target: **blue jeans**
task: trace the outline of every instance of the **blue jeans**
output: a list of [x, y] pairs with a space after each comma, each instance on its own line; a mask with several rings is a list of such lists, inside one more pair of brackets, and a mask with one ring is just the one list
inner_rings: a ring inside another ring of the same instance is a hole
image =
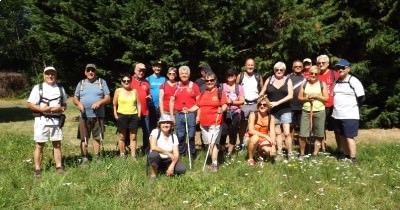
[[193, 113], [187, 113], [187, 119], [188, 133], [186, 133], [185, 117], [184, 113], [177, 112], [176, 114], [175, 112], [176, 128], [176, 134], [178, 138], [179, 144], [179, 153], [182, 155], [187, 154], [187, 148], [188, 146], [186, 140], [186, 136], [187, 134], [189, 138], [189, 142], [190, 152], [193, 158], [196, 154], [195, 142], [196, 124], [196, 113], [192, 112]]
[[150, 125], [150, 121], [149, 116], [142, 116], [140, 120], [140, 124], [142, 129], [142, 141], [143, 143], [142, 150], [143, 154], [145, 151], [146, 153], [148, 152], [150, 148], [149, 143]]

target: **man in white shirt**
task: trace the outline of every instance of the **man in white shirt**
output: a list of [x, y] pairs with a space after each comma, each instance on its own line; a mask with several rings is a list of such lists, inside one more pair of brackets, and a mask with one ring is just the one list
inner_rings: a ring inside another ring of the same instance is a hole
[[40, 177], [41, 173], [41, 162], [43, 158], [43, 150], [45, 143], [49, 140], [52, 142], [54, 159], [56, 164], [56, 173], [63, 173], [62, 157], [61, 150], [61, 141], [63, 138], [62, 126], [65, 119], [62, 115], [66, 108], [66, 102], [67, 98], [64, 89], [56, 83], [56, 71], [54, 67], [46, 67], [44, 70], [44, 82], [34, 86], [27, 101], [27, 105], [34, 113], [35, 118], [34, 127], [34, 136], [35, 146], [34, 155], [35, 177]]

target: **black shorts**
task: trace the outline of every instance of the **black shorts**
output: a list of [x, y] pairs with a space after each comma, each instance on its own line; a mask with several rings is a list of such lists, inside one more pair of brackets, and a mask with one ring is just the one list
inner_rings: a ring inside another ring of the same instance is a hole
[[292, 125], [299, 127], [300, 127], [301, 120], [302, 110], [292, 110]]
[[117, 126], [118, 130], [125, 129], [136, 130], [138, 127], [139, 119], [137, 114], [129, 115], [128, 115], [117, 113], [118, 115]]
[[332, 118], [333, 106], [331, 107], [325, 107], [326, 117], [326, 121], [325, 126], [326, 124], [325, 128], [329, 131], [333, 131], [335, 126], [335, 120], [336, 119]]

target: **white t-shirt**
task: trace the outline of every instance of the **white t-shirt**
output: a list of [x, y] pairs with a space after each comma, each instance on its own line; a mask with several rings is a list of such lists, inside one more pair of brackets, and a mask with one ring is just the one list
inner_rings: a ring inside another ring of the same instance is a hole
[[[59, 107], [61, 106], [60, 101], [60, 90], [57, 84], [50, 85], [44, 82], [42, 84], [42, 97], [45, 98], [50, 99], [48, 106], [51, 107]], [[43, 101], [39, 104], [40, 96], [39, 91], [39, 85], [35, 85], [32, 90], [27, 101], [28, 102], [33, 104], [37, 104], [41, 107], [43, 107], [47, 105], [46, 103], [43, 103]], [[35, 122], [39, 122], [44, 123], [50, 125], [58, 125], [58, 118], [55, 118], [51, 120], [47, 119], [46, 118], [42, 116], [43, 117], [35, 117]], [[67, 96], [64, 89], [62, 88], [61, 88], [63, 92], [63, 101], [65, 104], [67, 100]], [[57, 99], [55, 100], [50, 100], [52, 99]]]
[[244, 96], [246, 100], [251, 101], [258, 99], [259, 96], [258, 83], [254, 73], [250, 78], [245, 72], [243, 75], [242, 85], [244, 90]]
[[360, 81], [355, 77], [348, 74], [343, 80], [339, 80], [335, 83], [333, 91], [334, 95], [334, 106], [333, 110], [332, 117], [336, 119], [360, 119], [359, 112], [359, 108], [357, 104], [357, 97], [365, 95], [364, 89]]
[[[177, 136], [174, 134], [173, 133], [166, 139], [164, 134], [162, 133], [164, 132], [160, 132], [158, 128], [154, 129], [153, 129], [150, 135], [150, 137], [152, 137], [157, 138], [159, 131], [160, 133], [160, 135], [156, 142], [156, 145], [162, 149], [168, 152], [172, 153], [173, 151], [173, 147], [178, 145], [179, 144]], [[160, 157], [164, 159], [169, 157], [168, 156], [163, 154], [160, 154]], [[172, 135], [173, 137], [173, 143], [172, 140]]]

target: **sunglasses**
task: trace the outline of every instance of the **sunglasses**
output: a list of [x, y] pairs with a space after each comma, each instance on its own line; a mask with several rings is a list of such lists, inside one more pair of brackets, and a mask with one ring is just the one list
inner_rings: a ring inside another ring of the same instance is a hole
[[174, 72], [169, 72], [171, 73], [167, 73], [167, 75], [176, 75], [176, 73]]
[[128, 83], [132, 80], [122, 80], [123, 83]]
[[284, 72], [286, 70], [282, 69], [276, 69], [273, 71], [278, 72]]
[[328, 62], [317, 62], [317, 65], [324, 65]]
[[337, 71], [339, 70], [343, 70], [347, 67], [343, 66], [335, 66], [335, 68], [333, 68]]
[[304, 66], [294, 66], [294, 68], [302, 68]]
[[90, 68], [85, 70], [87, 71], [85, 72], [91, 72], [95, 73], [97, 71], [94, 69]]
[[140, 67], [139, 72], [143, 72], [146, 71], [146, 68], [141, 68]]
[[203, 80], [207, 83], [208, 82], [215, 82], [215, 79], [211, 79], [207, 80]]
[[310, 72], [309, 75], [314, 76], [318, 75], [318, 73], [312, 72]]
[[268, 104], [266, 103], [262, 103], [261, 102], [260, 107], [267, 107]]

